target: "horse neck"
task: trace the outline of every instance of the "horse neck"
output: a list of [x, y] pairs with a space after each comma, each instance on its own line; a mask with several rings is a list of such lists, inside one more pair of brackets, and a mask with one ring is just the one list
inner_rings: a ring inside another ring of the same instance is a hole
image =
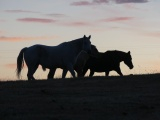
[[99, 57], [101, 57], [105, 55], [106, 54], [102, 52], [98, 52]]
[[123, 52], [119, 51], [118, 53], [117, 51], [117, 55], [120, 62], [124, 61], [125, 57], [125, 52]]
[[83, 43], [82, 39], [75, 39], [77, 40], [73, 40], [69, 42], [71, 43], [73, 48], [74, 48], [75, 51], [74, 51], [77, 55], [81, 52], [83, 47]]
[[103, 56], [105, 54], [101, 52], [96, 52], [98, 53], [94, 53], [92, 56], [92, 54], [89, 56], [99, 58]]

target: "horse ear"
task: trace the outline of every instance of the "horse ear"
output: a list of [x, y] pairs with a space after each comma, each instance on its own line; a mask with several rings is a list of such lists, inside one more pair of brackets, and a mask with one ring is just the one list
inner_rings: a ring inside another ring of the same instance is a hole
[[85, 34], [83, 38], [86, 38], [86, 36]]
[[128, 51], [128, 54], [130, 54], [130, 51]]
[[88, 38], [90, 39], [91, 38], [91, 34]]

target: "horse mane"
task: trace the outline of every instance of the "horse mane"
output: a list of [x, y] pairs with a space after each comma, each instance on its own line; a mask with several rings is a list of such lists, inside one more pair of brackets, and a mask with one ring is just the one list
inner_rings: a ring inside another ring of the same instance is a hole
[[[83, 43], [82, 39], [84, 38], [80, 38], [76, 39], [64, 42], [58, 45], [69, 44], [77, 45], [77, 47], [81, 47], [79, 46], [84, 44]], [[82, 44], [81, 44], [81, 43], [82, 43]]]
[[117, 50], [109, 50], [104, 53], [125, 53], [125, 52]]
[[91, 49], [93, 47], [94, 48], [99, 52], [96, 46], [92, 44], [91, 45]]
[[96, 46], [92, 44], [91, 45], [91, 46], [96, 48]]
[[117, 50], [110, 50], [105, 52], [105, 56], [108, 57], [115, 59], [122, 59], [126, 56], [126, 52], [121, 51]]
[[68, 41], [68, 43], [76, 43], [77, 41], [81, 42], [83, 38], [80, 38], [76, 39]]

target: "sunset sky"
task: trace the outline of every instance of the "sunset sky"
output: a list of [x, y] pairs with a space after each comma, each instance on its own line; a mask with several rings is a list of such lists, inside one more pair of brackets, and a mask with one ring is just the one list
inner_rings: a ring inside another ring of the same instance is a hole
[[[91, 41], [97, 48], [100, 52], [104, 52], [108, 50], [120, 50], [126, 52], [130, 51], [133, 59], [134, 69], [130, 70], [122, 61], [121, 68], [122, 72], [126, 75], [132, 74], [155, 73], [160, 72], [160, 0], [0, 0], [0, 80], [16, 80], [16, 60], [19, 53], [22, 48], [30, 46], [36, 44], [42, 44], [46, 45], [55, 46], [63, 42], [69, 41], [78, 38], [83, 37], [84, 33], [87, 36], [91, 35]], [[42, 79], [46, 79], [48, 71], [43, 72], [40, 66], [35, 75], [35, 78]], [[26, 66], [22, 72], [22, 79], [26, 79], [27, 69]], [[55, 75], [57, 77], [61, 77], [61, 70], [58, 70]], [[109, 75], [117, 75], [117, 73], [112, 71]], [[98, 75], [105, 75], [103, 74], [95, 74]], [[67, 74], [70, 76], [70, 73]]]

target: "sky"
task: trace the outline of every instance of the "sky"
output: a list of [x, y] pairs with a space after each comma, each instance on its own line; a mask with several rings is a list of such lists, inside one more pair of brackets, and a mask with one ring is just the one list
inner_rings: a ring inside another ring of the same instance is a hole
[[[160, 0], [0, 0], [0, 80], [17, 80], [16, 75], [16, 65], [17, 57], [21, 49], [36, 44], [42, 44], [51, 46], [55, 46], [61, 43], [82, 37], [85, 35], [87, 36], [91, 35], [91, 41], [97, 48], [100, 52], [104, 52], [108, 50], [120, 50], [126, 52], [131, 51], [133, 65], [135, 67], [131, 70], [122, 62], [120, 65], [123, 75], [136, 74], [146, 74], [159, 73], [160, 71]], [[38, 79], [47, 79], [48, 70], [45, 72], [42, 71], [41, 67], [39, 67], [34, 76]], [[26, 65], [22, 72], [21, 79], [27, 79], [27, 68]], [[55, 77], [61, 77], [61, 69], [58, 69], [55, 74]], [[117, 73], [111, 70], [110, 75], [117, 75]], [[94, 75], [99, 75], [103, 76], [105, 73], [98, 73]], [[68, 77], [70, 77], [70, 73], [67, 73]]]

